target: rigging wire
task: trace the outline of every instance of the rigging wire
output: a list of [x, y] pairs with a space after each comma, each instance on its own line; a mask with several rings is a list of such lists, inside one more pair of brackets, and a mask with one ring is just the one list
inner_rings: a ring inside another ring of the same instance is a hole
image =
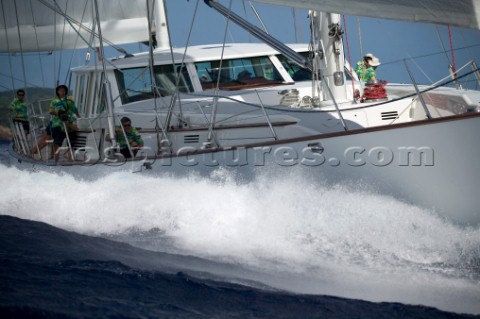
[[[472, 66], [474, 69], [476, 64], [477, 65], [474, 57], [470, 49], [468, 48], [466, 48], [468, 57], [469, 55], [469, 60], [473, 62]], [[462, 42], [464, 46], [467, 42], [463, 30], [459, 28], [457, 30], [460, 34]], [[474, 74], [477, 79], [475, 87], [477, 90], [480, 84], [480, 73], [475, 73], [477, 74]], [[458, 51], [458, 48], [457, 49]]]
[[449, 65], [451, 64], [450, 57], [448, 55], [447, 50], [444, 44], [439, 31], [438, 25], [435, 25], [435, 28], [438, 39], [442, 47], [443, 51], [442, 53], [444, 53]]
[[409, 59], [420, 71], [430, 82], [432, 85], [434, 82], [428, 75], [425, 71], [410, 55], [409, 53], [408, 57]]
[[[245, 3], [245, 0], [242, 0], [242, 4], [245, 18], [247, 21], [248, 17]], [[250, 33], [248, 33], [249, 43], [252, 43], [253, 42]]]
[[[62, 11], [57, 2], [54, 0], [55, 7], [50, 9], [64, 17], [67, 22], [69, 23], [70, 27], [74, 30], [77, 35], [74, 46], [76, 47], [78, 42], [78, 38], [81, 38], [88, 47], [87, 55], [87, 59], [89, 59], [91, 51], [93, 48], [92, 46], [95, 34], [95, 29], [91, 30], [83, 26], [83, 21], [86, 10], [87, 1], [84, 10], [82, 17], [82, 21], [76, 22], [80, 28], [78, 29], [72, 24], [73, 19], [69, 19], [69, 17], [66, 13]], [[80, 32], [80, 29], [89, 30], [91, 37], [91, 43], [85, 39]], [[92, 17], [96, 16], [95, 15], [95, 4], [92, 0]], [[96, 19], [93, 19], [93, 28], [97, 28], [97, 23]], [[114, 65], [110, 61], [106, 60], [107, 64]], [[69, 76], [70, 70], [67, 73], [67, 77]], [[58, 73], [60, 74], [60, 69]], [[103, 53], [100, 55], [103, 56]], [[38, 0], [41, 2], [42, 0]], [[73, 61], [73, 54], [72, 59]], [[97, 68], [94, 69], [97, 70]]]
[[[419, 59], [424, 58], [431, 57], [436, 55], [445, 54], [445, 51], [439, 51], [435, 52], [421, 55], [419, 55], [412, 57], [409, 58], [413, 59]], [[463, 50], [475, 47], [480, 47], [480, 43], [472, 45], [469, 46], [459, 47], [456, 48], [457, 51], [462, 50]], [[382, 65], [392, 64], [401, 62], [404, 60], [402, 59], [397, 59], [395, 60], [388, 61], [386, 62], [382, 62]], [[450, 50], [446, 50], [447, 53], [451, 51]]]
[[[468, 57], [469, 55], [470, 60], [475, 60], [471, 51], [469, 48], [470, 47], [466, 47], [466, 43], [469, 43], [466, 40], [465, 35], [462, 29], [457, 29], [459, 32], [461, 36], [462, 42], [467, 51]], [[458, 48], [457, 49], [458, 51]]]
[[[97, 19], [95, 19], [95, 0], [92, 0], [92, 4], [91, 8], [93, 24], [92, 22], [92, 32], [90, 32], [90, 38], [88, 44], [87, 42], [89, 52], [88, 53], [87, 59], [85, 64], [89, 64], [90, 60], [92, 49], [95, 54], [97, 58], [94, 58], [94, 73], [98, 75], [99, 65], [98, 61], [104, 63], [104, 61], [116, 71], [120, 72], [123, 76], [124, 73], [123, 70], [119, 69], [111, 60], [105, 59], [100, 60], [101, 58], [94, 46], [96, 39], [96, 35], [95, 31], [97, 28]], [[104, 73], [100, 72], [100, 77], [95, 76], [95, 88], [99, 87], [98, 88], [97, 93], [94, 97], [93, 105], [102, 103], [102, 101], [108, 101], [107, 93], [102, 87], [104, 82], [106, 81], [106, 77]], [[114, 99], [112, 95], [112, 104], [116, 102], [121, 96], [121, 95], [125, 93], [127, 88], [125, 90], [119, 91], [117, 96]], [[109, 45], [113, 47], [118, 50], [116, 51], [123, 52], [127, 58], [130, 54], [124, 50], [120, 51], [116, 48], [110, 44]], [[92, 111], [92, 113], [99, 112], [98, 105]], [[102, 39], [106, 42], [108, 40]], [[108, 121], [108, 115], [107, 118]]]
[[185, 66], [185, 60], [187, 52], [194, 26], [198, 10], [199, 2], [199, 0], [197, 0], [194, 11], [194, 13], [187, 38], [185, 47], [180, 66], [180, 75], [177, 76], [176, 88], [176, 92], [178, 95], [179, 91], [179, 86], [181, 77], [180, 76], [182, 73]]
[[27, 90], [27, 86], [26, 73], [25, 63], [23, 53], [23, 49], [20, 31], [19, 17], [18, 12], [17, 6], [17, 2], [14, 2], [15, 13], [16, 15], [17, 29], [19, 42], [20, 50], [20, 54], [22, 66], [22, 70], [24, 85], [24, 89]]
[[269, 33], [264, 23], [259, 14], [254, 6], [250, 0], [249, 2], [250, 6], [254, 14], [260, 23], [262, 27], [265, 32], [265, 33], [269, 34]]
[[[93, 31], [90, 35], [89, 42], [86, 44], [88, 45], [85, 60], [85, 65], [87, 65], [90, 63], [91, 59], [92, 50], [94, 46], [95, 36], [94, 32]], [[96, 30], [96, 19], [93, 18], [95, 10], [93, 1], [92, 0], [91, 10], [93, 23], [92, 21], [92, 30]], [[94, 59], [95, 72], [96, 71], [98, 70], [97, 59]]]
[[56, 87], [58, 84], [58, 82], [56, 78], [57, 72], [56, 68], [57, 68], [56, 58], [57, 54], [56, 55], [57, 45], [57, 32], [56, 23], [57, 15], [55, 14], [54, 13], [53, 18], [54, 20], [52, 25], [54, 30], [53, 35], [54, 33], [53, 58], [53, 66], [54, 70], [53, 75], [54, 79], [54, 83], [53, 87]]
[[310, 60], [314, 61], [312, 69], [312, 98], [314, 99], [316, 98], [321, 99], [320, 93], [322, 92], [321, 86], [323, 85], [320, 75], [321, 70], [319, 64], [319, 59], [323, 59], [324, 52], [323, 43], [320, 41], [316, 42], [318, 39], [315, 33], [315, 30], [318, 30], [316, 23], [316, 11], [310, 11], [310, 33], [309, 54]]
[[[169, 39], [169, 44], [171, 57], [172, 65], [176, 79], [178, 76], [177, 71], [175, 67], [175, 61], [173, 49], [171, 38], [171, 35], [170, 28], [167, 28], [168, 35]], [[166, 23], [168, 27], [169, 25], [168, 20], [168, 16], [167, 9], [164, 2], [163, 2], [165, 9], [165, 18], [167, 19]]]
[[0, 83], [0, 87], [1, 87], [9, 91], [11, 91], [11, 88], [5, 86], [1, 84]]
[[[188, 95], [194, 96], [215, 98], [215, 97], [232, 101], [245, 105], [260, 108], [261, 105], [256, 104], [228, 96], [222, 95], [223, 96], [208, 94], [192, 93]], [[373, 104], [361, 106], [362, 109], [372, 108], [377, 106], [390, 104], [401, 100], [411, 98], [417, 96], [417, 92], [394, 98], [394, 99]], [[281, 108], [281, 112], [292, 113], [299, 113], [297, 112], [306, 113], [322, 113], [331, 112], [331, 110], [321, 109], [323, 108], [307, 109], [291, 109]], [[456, 80], [451, 79], [442, 83], [437, 84], [429, 87], [423, 90], [419, 91], [419, 94], [427, 93], [441, 87], [446, 86], [450, 84], [455, 83]], [[457, 80], [467, 77], [471, 75], [476, 72], [480, 71], [480, 67], [476, 69], [471, 71], [467, 73], [458, 77]], [[346, 111], [358, 109], [359, 107], [358, 105], [354, 105], [348, 108], [343, 108], [342, 111]], [[265, 109], [274, 110], [279, 110], [279, 108], [275, 106], [265, 106], [264, 105]]]
[[[412, 62], [415, 66], [425, 77], [430, 83], [434, 83], [434, 81], [429, 77], [427, 73], [415, 60], [409, 52], [405, 51], [405, 54], [408, 59], [412, 61]], [[396, 43], [397, 47], [402, 48], [402, 44], [398, 41], [396, 36], [390, 31], [387, 31], [390, 35], [391, 40]], [[404, 59], [400, 59], [395, 62], [396, 63], [404, 63]], [[387, 62], [383, 62], [382, 65], [386, 66], [387, 65], [391, 63]], [[378, 21], [379, 24], [382, 25], [382, 21]]]
[[[173, 111], [173, 109], [178, 97], [178, 94], [174, 94], [170, 102], [170, 103], [167, 115], [165, 121], [165, 126], [168, 130], [170, 123]], [[175, 61], [172, 44], [170, 28], [168, 27], [167, 30], [170, 50], [173, 72], [174, 70], [175, 79], [178, 79], [178, 73], [175, 66]], [[170, 26], [169, 22], [168, 21], [168, 15], [167, 8], [165, 4], [165, 2], [162, 2], [164, 7], [166, 23], [167, 26]], [[183, 112], [180, 98], [179, 101], [179, 108], [180, 118], [183, 118]]]
[[[97, 25], [95, 17], [95, 4], [92, 0], [92, 6], [93, 29], [88, 28], [79, 22], [76, 21], [65, 13], [58, 7], [52, 6], [43, 0], [36, 0], [38, 1], [49, 9], [65, 18], [69, 23], [72, 28], [77, 34], [84, 42], [87, 46], [88, 50], [90, 51], [94, 49], [93, 45], [94, 39], [99, 35], [94, 31]], [[117, 46], [105, 39], [102, 39], [109, 45], [126, 56], [129, 56], [129, 53], [122, 48]], [[80, 29], [82, 29], [89, 33], [91, 37], [89, 42], [80, 34]], [[116, 65], [107, 59], [103, 60], [114, 69], [118, 71], [124, 73]], [[45, 55], [53, 55], [55, 62], [55, 53], [50, 52]], [[98, 70], [97, 62], [95, 59], [95, 70]], [[74, 23], [78, 25], [78, 29], [73, 25]], [[56, 43], [56, 35], [54, 38], [54, 43]], [[54, 63], [54, 67], [56, 67], [56, 63]], [[56, 44], [53, 45], [56, 47]], [[119, 97], [118, 96], [114, 101]]]
[[292, 13], [294, 26], [295, 32], [295, 39], [296, 43], [300, 43], [303, 42], [305, 37], [302, 28], [301, 28], [298, 27], [299, 21], [298, 13], [298, 9], [296, 8], [292, 8]]
[[42, 84], [44, 88], [46, 85], [42, 61], [39, 48], [39, 43], [37, 31], [37, 24], [35, 18], [34, 12], [33, 11], [33, 7], [32, 0], [30, 0], [30, 9], [32, 16], [33, 25], [35, 34], [37, 49], [38, 52], [37, 52], [39, 63], [40, 71], [42, 80]]
[[294, 31], [295, 43], [298, 43], [298, 37], [297, 33], [298, 33], [297, 29], [297, 25], [296, 12], [295, 8], [292, 7], [291, 10], [292, 16], [294, 27]]
[[[3, 0], [1, 0], [2, 11], [4, 24], [5, 26], [4, 31], [5, 29], [5, 35], [7, 47], [7, 49], [10, 53], [10, 46], [8, 36], [6, 21], [5, 12], [4, 7]], [[10, 54], [6, 54], [8, 55], [10, 72], [10, 77], [12, 81], [12, 95], [15, 96], [15, 83], [13, 75], [13, 65]]]
[[456, 63], [453, 44], [453, 39], [451, 30], [451, 26], [449, 24], [448, 26], [448, 31], [450, 46], [451, 53], [452, 57], [453, 75], [455, 78], [456, 76]]
[[[235, 40], [233, 34], [229, 28], [228, 33], [230, 40], [232, 43], [236, 41]], [[228, 19], [224, 18], [224, 21], [227, 22], [227, 20]]]
[[[151, 20], [152, 22], [152, 17], [150, 9], [150, 0], [146, 0], [147, 18], [149, 34], [149, 60], [150, 78], [153, 88], [152, 87], [153, 94], [154, 108], [156, 115], [158, 112], [157, 101], [156, 96], [161, 96], [157, 86], [154, 67], [155, 66], [153, 50], [153, 40], [152, 25]], [[153, 6], [155, 6], [155, 1], [153, 1]]]
[[[349, 39], [348, 35], [347, 24], [345, 15], [342, 15], [343, 22], [344, 24], [345, 37], [346, 47], [347, 45], [348, 60], [350, 68], [352, 88], [352, 93], [354, 97], [355, 95], [355, 87], [354, 83], [353, 70], [351, 56], [350, 52]], [[355, 96], [353, 99], [355, 100]]]
[[[74, 47], [69, 63], [67, 70], [68, 70], [66, 75], [65, 78], [65, 83], [67, 82], [67, 78], [71, 75], [71, 69], [77, 46], [79, 37], [79, 33], [77, 33], [77, 37], [75, 38]], [[84, 8], [80, 22], [82, 25], [84, 20], [88, 1], [85, 1], [85, 5]]]
[[359, 43], [360, 53], [360, 57], [364, 58], [363, 57], [364, 55], [363, 52], [363, 46], [362, 37], [361, 28], [360, 17], [357, 17], [357, 25], [358, 35]]
[[[407, 58], [413, 62], [413, 63], [420, 72], [424, 75], [426, 79], [432, 83], [434, 82], [428, 75], [422, 67], [413, 59], [411, 53], [406, 50], [404, 50], [406, 57]], [[395, 43], [398, 48], [403, 48], [402, 42], [398, 41], [398, 40], [394, 33], [391, 32], [386, 29], [387, 31], [390, 35], [391, 41]], [[401, 59], [403, 60], [399, 60], [400, 63], [401, 61], [403, 65], [405, 60]], [[388, 63], [383, 62], [382, 65], [387, 65]], [[379, 24], [382, 25], [382, 21], [378, 21]]]
[[[93, 33], [96, 37], [100, 37], [98, 33], [96, 33], [94, 29], [91, 29], [81, 24], [73, 18], [72, 17], [67, 15], [60, 10], [54, 6], [53, 6], [45, 0], [36, 0], [54, 12], [60, 15], [68, 21], [74, 30], [78, 33], [80, 33], [74, 28], [73, 28], [72, 24], [74, 24], [78, 26], [90, 34]], [[102, 41], [110, 46], [119, 52], [127, 56], [131, 55], [122, 47], [116, 45], [107, 39], [103, 38]], [[85, 40], [84, 39], [85, 43], [89, 43]]]
[[[108, 118], [107, 117], [108, 125], [108, 132], [111, 137], [115, 136], [115, 118], [113, 108], [114, 107], [111, 87], [111, 83], [106, 75], [106, 71], [107, 59], [102, 58], [102, 74], [104, 82], [103, 83], [103, 88], [105, 100], [106, 101]], [[94, 4], [95, 14], [95, 18], [97, 21], [97, 25], [99, 38], [100, 52], [102, 57], [105, 57], [104, 51], [104, 47], [103, 38], [100, 20], [100, 16], [98, 4], [98, 0], [93, 0]], [[115, 139], [113, 139], [112, 144], [113, 147], [117, 147], [117, 143]]]
[[[158, 113], [157, 94], [161, 97], [157, 84], [155, 74], [155, 68], [154, 55], [153, 51], [154, 41], [152, 29], [152, 21], [153, 17], [150, 13], [150, 0], [146, 0], [146, 5], [148, 21], [149, 39], [149, 65], [151, 81], [152, 85], [153, 97], [155, 116], [155, 127], [157, 139], [157, 149], [159, 153], [162, 146], [162, 138], [160, 135], [160, 129], [162, 132], [162, 136], [168, 141], [168, 136], [158, 117]], [[152, 15], [156, 3], [157, 2], [153, 1], [152, 8]], [[168, 142], [168, 143], [171, 148], [171, 144], [172, 143]], [[158, 20], [157, 23], [161, 23]]]
[[[215, 94], [218, 94], [220, 81], [221, 77], [222, 66], [223, 62], [224, 54], [226, 44], [226, 40], [229, 27], [230, 15], [226, 18], [226, 20], [225, 31], [223, 41], [221, 55], [219, 63], [219, 69], [217, 77], [217, 82], [215, 90]], [[232, 0], [230, 0], [229, 3], [229, 11], [231, 10]]]
[[[232, 0], [229, 0], [228, 15], [226, 18], [225, 31], [223, 41], [221, 54], [219, 64], [216, 87], [214, 92], [214, 96], [218, 96], [221, 76], [222, 71], [222, 67], [226, 42], [227, 35], [229, 30], [230, 15], [232, 4]], [[210, 119], [210, 124], [207, 139], [210, 143], [213, 137], [215, 139], [215, 135], [213, 133], [216, 118], [216, 114], [218, 105], [218, 98], [214, 98], [213, 103]], [[219, 142], [215, 140], [217, 146], [219, 146]]]
[[100, 41], [99, 42], [100, 48], [99, 48], [101, 56], [102, 56], [102, 62], [103, 73], [106, 74], [106, 66], [105, 59], [103, 59], [104, 55], [105, 57], [104, 50], [103, 39], [100, 21], [100, 16], [99, 11], [98, 4], [97, 0], [93, 0], [95, 12], [95, 18], [97, 21], [97, 25], [99, 37]]
[[[60, 46], [60, 50], [63, 50], [65, 38], [66, 28], [67, 21], [64, 18], [63, 25], [63, 29], [62, 33]], [[62, 68], [63, 58], [63, 54], [60, 54], [60, 58], [59, 62], [58, 69], [57, 81], [60, 81], [60, 73]], [[65, 4], [65, 14], [68, 10], [68, 0], [67, 0]], [[55, 4], [56, 5], [60, 8], [56, 0], [53, 0]]]
[[[12, 76], [14, 75], [10, 75], [3, 73], [0, 70], [0, 76], [2, 76], [11, 80], [13, 81], [11, 82], [16, 81], [20, 82], [23, 80], [17, 77]], [[27, 81], [27, 85], [30, 87], [40, 88], [40, 86], [32, 82]], [[15, 92], [14, 87], [12, 91], [15, 96]]]
[[[51, 56], [52, 54], [52, 52], [50, 51], [46, 51], [44, 52], [24, 52], [24, 56], [26, 57], [33, 56], [41, 55], [42, 56]], [[1, 51], [0, 56], [7, 56], [13, 54], [9, 52], [2, 52]], [[14, 52], [13, 55], [15, 55]]]

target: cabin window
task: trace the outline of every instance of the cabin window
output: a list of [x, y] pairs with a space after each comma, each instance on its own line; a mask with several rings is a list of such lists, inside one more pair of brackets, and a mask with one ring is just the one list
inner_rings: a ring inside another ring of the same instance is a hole
[[[179, 87], [179, 91], [185, 93], [193, 92], [193, 88], [187, 69], [185, 65], [182, 67], [180, 64], [175, 65], [176, 73], [174, 71], [172, 65], [165, 65], [155, 66], [155, 74], [157, 85], [160, 91], [160, 94], [163, 96], [173, 95], [175, 93], [176, 83], [178, 82]], [[180, 78], [177, 80], [177, 76]]]
[[[301, 81], [312, 81], [312, 72], [306, 68], [301, 67], [284, 56], [282, 55], [277, 55], [277, 57], [294, 81], [298, 82]], [[349, 71], [346, 66], [344, 72], [347, 80], [351, 81], [352, 77]], [[308, 57], [310, 52], [299, 52], [302, 56]]]
[[105, 109], [106, 102], [103, 96], [103, 89], [102, 84], [103, 75], [100, 73], [88, 72], [90, 73], [77, 73], [75, 80], [75, 84], [73, 85], [75, 94], [74, 99], [76, 101], [76, 105], [82, 117], [90, 117], [103, 112]]
[[[282, 55], [277, 55], [277, 57], [291, 77], [295, 82], [306, 81], [311, 81], [312, 79], [312, 73], [309, 69], [305, 68], [302, 67]], [[310, 52], [299, 52], [302, 56], [308, 57], [309, 53]]]
[[279, 83], [283, 83], [284, 80], [279, 73], [268, 57], [254, 57], [250, 58], [245, 58], [226, 60], [222, 61], [222, 66], [220, 70], [220, 61], [208, 61], [195, 63], [198, 75], [202, 85], [203, 90], [215, 89], [219, 78], [219, 88], [230, 90], [247, 88], [253, 86], [266, 86]]
[[[119, 70], [115, 70], [115, 74], [122, 102], [124, 104], [153, 98], [153, 87], [151, 79], [150, 68], [146, 67], [139, 67]], [[160, 65], [154, 67], [154, 71], [157, 88], [161, 96], [167, 96], [175, 94], [177, 80], [173, 65]], [[179, 77], [179, 91], [185, 93], [193, 91], [193, 87], [185, 65], [183, 68], [179, 65], [175, 65], [175, 68]]]
[[153, 97], [152, 90], [152, 85], [150, 76], [149, 69], [145, 67], [139, 68], [133, 68], [120, 70], [115, 70], [115, 74], [120, 94], [121, 99], [123, 104], [147, 99], [151, 99]]
[[82, 74], [77, 77], [76, 88], [75, 86], [75, 91], [77, 95], [76, 100], [77, 101], [76, 105], [78, 109], [81, 114], [87, 114], [88, 110], [86, 109], [87, 107], [86, 99], [88, 86], [88, 82], [89, 78], [87, 74]]
[[[346, 66], [345, 69], [345, 76], [347, 81], [351, 81], [352, 79], [352, 77], [349, 68], [348, 70]], [[355, 72], [354, 70], [351, 71]]]
[[104, 93], [103, 84], [102, 86], [104, 76], [103, 73], [97, 74], [95, 77], [94, 86], [96, 89], [93, 91], [98, 93], [94, 96], [93, 106], [95, 107], [92, 110], [92, 114], [99, 114], [105, 111], [107, 103], [105, 94]]

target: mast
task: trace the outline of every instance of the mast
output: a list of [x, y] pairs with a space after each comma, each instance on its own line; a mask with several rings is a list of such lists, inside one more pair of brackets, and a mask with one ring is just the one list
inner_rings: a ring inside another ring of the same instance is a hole
[[[333, 100], [337, 102], [342, 102], [347, 100], [347, 93], [345, 84], [344, 65], [344, 50], [342, 38], [342, 33], [340, 25], [340, 14], [311, 11], [313, 22], [313, 26], [312, 35], [316, 52], [316, 61], [313, 62], [320, 72], [320, 79], [323, 83], [323, 97], [319, 95], [319, 102]], [[330, 91], [324, 86], [328, 85]]]
[[170, 48], [170, 44], [167, 19], [164, 0], [156, 0], [154, 4], [154, 12], [156, 37], [158, 46], [158, 49], [162, 50]]
[[116, 141], [114, 137], [115, 135], [115, 129], [113, 105], [113, 99], [112, 95], [111, 84], [108, 78], [106, 71], [106, 62], [104, 57], [104, 53], [103, 38], [102, 34], [98, 4], [97, 0], [94, 0], [95, 17], [98, 30], [100, 47], [101, 56], [103, 57], [102, 60], [103, 73], [104, 81], [103, 85], [105, 94], [107, 110], [108, 118], [107, 116], [108, 125], [108, 129], [109, 135], [112, 139], [113, 146], [116, 147]]

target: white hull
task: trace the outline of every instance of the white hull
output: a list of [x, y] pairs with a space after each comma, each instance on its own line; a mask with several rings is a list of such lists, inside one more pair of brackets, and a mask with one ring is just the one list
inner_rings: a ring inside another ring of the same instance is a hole
[[21, 158], [13, 151], [13, 166], [33, 171], [42, 170], [71, 174], [79, 178], [94, 179], [113, 172], [122, 171], [151, 174], [188, 174], [193, 172], [203, 175], [207, 175], [220, 168], [228, 168], [247, 180], [260, 170], [270, 169], [279, 174], [292, 170], [292, 166], [296, 166], [323, 182], [332, 183], [362, 183], [380, 192], [422, 207], [434, 209], [439, 215], [456, 222], [475, 225], [480, 224], [480, 197], [478, 196], [480, 187], [480, 145], [477, 139], [480, 126], [480, 113], [388, 126], [309, 136], [252, 145], [242, 148], [223, 148], [206, 151], [195, 151], [188, 155], [152, 157], [128, 162], [110, 163], [100, 161], [94, 164], [58, 162], [59, 164], [34, 161], [27, 158]]

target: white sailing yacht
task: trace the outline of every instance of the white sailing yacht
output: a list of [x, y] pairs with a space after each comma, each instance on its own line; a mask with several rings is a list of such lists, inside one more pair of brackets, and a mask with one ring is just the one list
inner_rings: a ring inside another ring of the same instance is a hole
[[[64, 152], [72, 154], [73, 161], [65, 157], [57, 161], [49, 157], [49, 146], [37, 157], [30, 153], [49, 120], [46, 108], [40, 104], [32, 109], [31, 122], [33, 133], [26, 137], [21, 127], [11, 125], [15, 136], [11, 154], [13, 164], [24, 169], [64, 172], [85, 178], [91, 178], [122, 170], [151, 174], [185, 174], [192, 171], [207, 175], [220, 168], [230, 169], [243, 176], [249, 176], [265, 168], [280, 174], [297, 168], [328, 183], [359, 181], [381, 192], [420, 206], [430, 208], [445, 218], [464, 224], [480, 224], [480, 163], [480, 145], [476, 138], [480, 132], [480, 92], [445, 86], [464, 76], [459, 74], [432, 86], [418, 86], [412, 76], [412, 85], [388, 86], [384, 95], [358, 100], [355, 91], [369, 90], [350, 70], [344, 56], [339, 14], [374, 16], [402, 20], [449, 24], [479, 29], [480, 19], [480, 0], [444, 1], [416, 0], [378, 1], [326, 0], [287, 1], [264, 0], [258, 1], [310, 8], [311, 42], [304, 45], [286, 45], [264, 33], [216, 1], [204, 2], [267, 43], [265, 44], [214, 44], [174, 49], [169, 45], [166, 15], [162, 1], [140, 2], [132, 7], [131, 1], [121, 0], [110, 2], [94, 0], [76, 1], [67, 9], [67, 1], [20, 1], [2, 1], [3, 21], [0, 37], [1, 49], [8, 52], [50, 50], [69, 47], [99, 47], [101, 53], [103, 45], [135, 41], [153, 41], [153, 32], [159, 41], [159, 48], [142, 54], [124, 54], [118, 58], [102, 61], [102, 66], [86, 65], [72, 69], [72, 89], [81, 114], [76, 139], [65, 141]], [[118, 151], [116, 143], [105, 140], [123, 116], [128, 116], [143, 138], [146, 146], [131, 159], [125, 159]], [[43, 15], [45, 26], [39, 26], [37, 14], [50, 11], [50, 16]], [[478, 67], [474, 66], [466, 75], [475, 74], [480, 79]], [[52, 24], [59, 16], [69, 24]], [[375, 13], [367, 8], [375, 2]], [[52, 40], [42, 39], [48, 34]]]

